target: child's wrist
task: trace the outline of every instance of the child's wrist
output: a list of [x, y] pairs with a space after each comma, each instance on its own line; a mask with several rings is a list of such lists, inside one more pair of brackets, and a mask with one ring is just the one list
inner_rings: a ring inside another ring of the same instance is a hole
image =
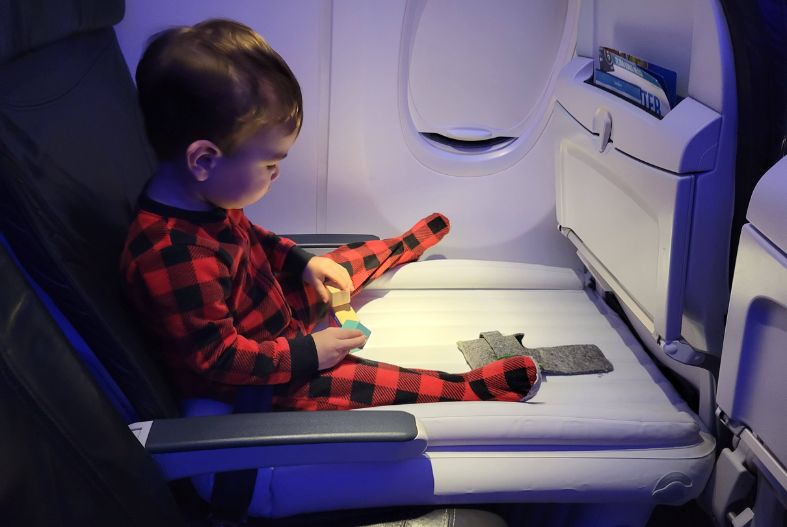
[[313, 374], [318, 371], [319, 362], [316, 345], [313, 336], [310, 334], [298, 336], [288, 340], [290, 346], [291, 366], [292, 376], [294, 377]]
[[293, 246], [288, 253], [283, 264], [283, 269], [292, 274], [298, 276], [302, 276], [306, 269], [309, 263], [315, 256], [307, 251], [297, 246]]

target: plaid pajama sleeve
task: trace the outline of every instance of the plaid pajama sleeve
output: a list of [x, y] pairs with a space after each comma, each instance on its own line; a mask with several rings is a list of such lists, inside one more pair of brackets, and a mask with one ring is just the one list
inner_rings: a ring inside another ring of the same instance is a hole
[[[236, 326], [238, 322], [228, 304], [233, 293], [230, 262], [227, 255], [198, 245], [179, 245], [175, 244], [137, 258], [131, 271], [133, 286], [139, 298], [141, 289], [148, 300], [143, 308], [156, 315], [158, 324], [149, 324], [164, 345], [166, 362], [180, 383], [181, 392], [189, 394], [188, 379], [190, 374], [225, 385], [251, 385], [287, 383], [293, 378], [317, 372], [317, 359], [313, 339], [309, 336], [280, 337], [268, 340], [253, 340], [242, 335]], [[244, 320], [244, 324], [251, 326], [280, 321], [286, 306], [283, 296], [272, 287], [259, 299], [255, 312]]]
[[314, 255], [298, 247], [295, 242], [287, 238], [281, 237], [259, 226], [249, 223], [260, 244], [274, 273], [288, 274], [300, 278], [308, 262]]

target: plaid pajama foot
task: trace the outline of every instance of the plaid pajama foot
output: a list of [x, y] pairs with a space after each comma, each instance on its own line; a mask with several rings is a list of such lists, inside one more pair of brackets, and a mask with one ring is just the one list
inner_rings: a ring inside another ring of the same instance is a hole
[[343, 362], [307, 380], [297, 380], [285, 385], [276, 387], [273, 402], [275, 408], [281, 410], [347, 410], [362, 407], [431, 402], [491, 400], [512, 401], [525, 401], [534, 396], [540, 386], [540, 374], [538, 366], [527, 356], [506, 358], [464, 374], [451, 374], [430, 370], [410, 369], [364, 359], [349, 355]]
[[356, 294], [366, 284], [375, 279], [394, 266], [417, 260], [426, 250], [439, 242], [450, 230], [449, 220], [441, 214], [435, 212], [417, 222], [414, 226], [400, 236], [386, 239], [349, 244], [325, 255], [346, 268], [352, 278]]

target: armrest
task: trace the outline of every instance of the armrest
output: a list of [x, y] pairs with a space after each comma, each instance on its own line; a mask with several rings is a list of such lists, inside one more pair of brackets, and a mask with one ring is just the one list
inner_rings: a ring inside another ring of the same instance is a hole
[[363, 242], [373, 240], [380, 240], [378, 236], [367, 234], [345, 234], [327, 233], [325, 234], [293, 234], [289, 235], [285, 234], [281, 236], [292, 240], [301, 247], [305, 249], [324, 248], [336, 248], [351, 243]]
[[252, 468], [330, 463], [394, 461], [422, 456], [426, 448], [426, 437], [414, 416], [406, 412], [394, 411], [355, 412], [325, 411], [321, 412], [283, 412], [192, 417], [139, 422], [128, 425], [140, 442], [158, 463], [166, 479], [176, 479], [204, 473], [220, 472]]

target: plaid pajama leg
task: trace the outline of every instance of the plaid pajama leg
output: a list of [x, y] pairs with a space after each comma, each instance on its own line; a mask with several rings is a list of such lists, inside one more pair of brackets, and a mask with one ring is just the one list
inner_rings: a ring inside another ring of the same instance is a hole
[[[529, 399], [537, 392], [540, 381], [539, 369], [530, 357], [519, 356], [500, 360], [464, 374], [452, 374], [431, 370], [410, 369], [360, 358], [350, 355], [333, 368], [320, 372], [309, 378], [294, 380], [287, 384], [274, 386], [273, 406], [279, 410], [346, 410], [363, 407], [415, 403], [488, 400], [521, 401]], [[450, 227], [447, 219], [439, 214], [432, 214], [419, 222], [399, 237], [347, 245], [325, 255], [345, 267], [351, 275], [357, 293], [365, 285], [396, 265], [414, 261], [446, 235]], [[281, 281], [286, 297], [296, 319], [310, 332], [326, 313], [327, 308], [310, 287], [304, 287], [298, 276]]]
[[[419, 221], [407, 231], [398, 237], [348, 244], [324, 255], [346, 268], [352, 279], [356, 294], [367, 284], [395, 266], [417, 260], [426, 250], [440, 241], [450, 231], [450, 223], [446, 217], [436, 212]], [[279, 280], [282, 286], [288, 304], [292, 310], [293, 317], [302, 324], [304, 333], [310, 333], [327, 313], [328, 309], [313, 289], [302, 282], [301, 277], [289, 276], [280, 276]]]
[[359, 292], [366, 284], [372, 281], [394, 266], [417, 260], [426, 250], [439, 242], [450, 231], [450, 223], [446, 217], [438, 213], [434, 213], [419, 221], [399, 237], [349, 244], [339, 248], [325, 255], [346, 268], [352, 278], [355, 289], [354, 294]]
[[492, 400], [511, 401], [524, 401], [536, 394], [540, 383], [540, 371], [530, 357], [522, 356], [505, 358], [464, 374], [451, 374], [430, 370], [410, 369], [364, 359], [354, 356], [348, 356], [341, 363], [308, 379], [301, 379], [274, 387], [273, 407], [279, 410], [347, 410], [362, 407], [431, 402]]

